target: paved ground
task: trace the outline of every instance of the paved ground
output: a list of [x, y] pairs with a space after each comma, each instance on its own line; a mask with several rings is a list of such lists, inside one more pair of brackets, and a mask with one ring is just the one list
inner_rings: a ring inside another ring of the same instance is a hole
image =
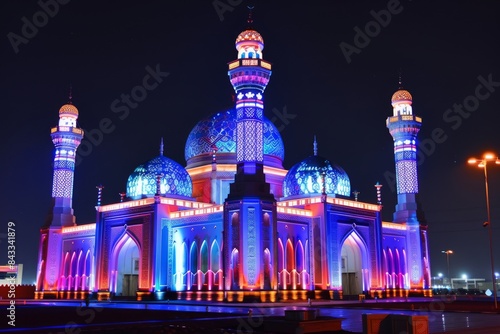
[[286, 310], [316, 309], [322, 319], [331, 318], [341, 318], [342, 330], [329, 333], [362, 333], [362, 315], [372, 313], [411, 315], [423, 315], [427, 317], [430, 333], [468, 333], [495, 334], [500, 333], [500, 314], [494, 311], [492, 301], [457, 300], [446, 298], [412, 298], [408, 300], [397, 299], [369, 300], [362, 303], [357, 301], [313, 301], [311, 306], [304, 302], [262, 303], [222, 303], [198, 301], [144, 302], [91, 302], [88, 308], [78, 302], [68, 301], [17, 301], [15, 312], [15, 327], [9, 325], [9, 304], [0, 304], [1, 314], [0, 333], [191, 333], [272, 333], [263, 331], [263, 323], [282, 318]]

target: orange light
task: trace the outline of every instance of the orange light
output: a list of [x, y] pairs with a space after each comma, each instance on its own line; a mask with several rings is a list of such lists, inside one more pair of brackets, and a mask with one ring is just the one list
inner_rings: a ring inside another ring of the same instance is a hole
[[483, 157], [484, 157], [485, 160], [492, 161], [497, 158], [495, 156], [493, 153], [489, 152], [488, 152], [486, 153], [485, 153]]
[[468, 161], [469, 164], [476, 164], [477, 163], [477, 159], [475, 158], [469, 158]]
[[483, 161], [481, 161], [478, 165], [479, 168], [481, 168], [485, 167], [485, 162]]

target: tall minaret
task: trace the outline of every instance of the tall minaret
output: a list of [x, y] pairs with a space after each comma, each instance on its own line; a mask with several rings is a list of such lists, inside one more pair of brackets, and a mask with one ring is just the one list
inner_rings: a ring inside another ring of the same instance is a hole
[[52, 199], [53, 206], [51, 219], [46, 222], [52, 226], [71, 226], [75, 225], [75, 217], [73, 213], [72, 203], [74, 175], [76, 155], [76, 151], [82, 139], [84, 134], [83, 130], [77, 127], [78, 109], [71, 103], [71, 95], [69, 103], [62, 106], [59, 111], [59, 125], [51, 129], [51, 135], [55, 148], [53, 170]]
[[417, 222], [417, 205], [416, 196], [418, 192], [417, 153], [417, 135], [420, 129], [422, 119], [412, 113], [412, 95], [406, 90], [401, 88], [392, 95], [393, 115], [387, 119], [386, 124], [394, 141], [395, 168], [396, 176], [396, 182], [398, 201], [394, 215], [394, 222]]
[[[230, 186], [230, 190], [224, 206], [224, 249], [225, 290], [273, 290], [277, 287], [276, 229], [276, 201], [265, 178], [264, 169], [263, 117], [264, 110], [263, 95], [271, 74], [271, 64], [263, 60], [264, 40], [258, 32], [250, 27], [238, 35], [235, 43], [239, 58], [229, 63], [229, 77], [236, 94], [236, 157], [237, 169], [234, 182]], [[251, 14], [247, 23], [252, 24]]]
[[[236, 95], [237, 129], [236, 141], [237, 141], [236, 154], [238, 173], [251, 174], [255, 174], [262, 171], [263, 161], [263, 113], [264, 109], [263, 100], [263, 94], [269, 80], [271, 73], [271, 64], [263, 60], [263, 56], [262, 51], [264, 47], [264, 42], [262, 36], [256, 31], [252, 29], [244, 30], [237, 38], [235, 45], [238, 52], [238, 59], [229, 64], [229, 76]], [[250, 16], [248, 22], [251, 26], [252, 20]]]
[[77, 127], [78, 109], [71, 103], [71, 94], [69, 102], [60, 108], [58, 126], [51, 129], [51, 135], [55, 148], [53, 170], [52, 201], [51, 211], [44, 225], [40, 231], [39, 253], [37, 275], [36, 290], [37, 298], [58, 298], [57, 292], [60, 288], [59, 283], [61, 269], [62, 249], [62, 228], [76, 225], [72, 207], [72, 198], [76, 151], [84, 135], [83, 130]]
[[407, 239], [406, 245], [407, 257], [407, 272], [409, 275], [409, 289], [421, 289], [426, 288], [429, 283], [424, 280], [424, 262], [422, 256], [425, 252], [422, 243], [420, 223], [417, 218], [417, 202], [416, 197], [418, 193], [417, 152], [417, 135], [420, 129], [422, 121], [420, 117], [414, 115], [412, 109], [412, 97], [410, 93], [401, 88], [392, 95], [393, 115], [387, 119], [386, 124], [394, 141], [395, 169], [396, 173], [397, 203], [393, 217], [395, 223], [406, 223]]

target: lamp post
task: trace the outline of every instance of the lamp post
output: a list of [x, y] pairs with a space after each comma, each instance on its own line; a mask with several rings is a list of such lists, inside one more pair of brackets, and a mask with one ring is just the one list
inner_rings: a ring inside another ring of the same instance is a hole
[[494, 266], [494, 262], [493, 241], [491, 223], [490, 210], [489, 195], [488, 180], [487, 167], [488, 163], [493, 162], [498, 165], [500, 161], [493, 153], [485, 153], [482, 159], [470, 158], [468, 161], [469, 164], [474, 164], [481, 168], [483, 168], [484, 172], [485, 187], [486, 199], [487, 221], [482, 225], [488, 228], [489, 240], [489, 246], [491, 267], [491, 271], [493, 287], [494, 305], [495, 309], [499, 308], [498, 307], [497, 302], [497, 292], [495, 271]]
[[451, 283], [450, 268], [449, 255], [452, 254], [453, 254], [453, 250], [443, 250], [442, 253], [446, 254], [447, 264], [447, 274], [448, 278], [450, 281]]

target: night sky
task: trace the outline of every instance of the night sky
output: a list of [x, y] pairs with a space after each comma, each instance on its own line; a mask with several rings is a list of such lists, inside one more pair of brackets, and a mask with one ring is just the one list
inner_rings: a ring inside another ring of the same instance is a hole
[[[488, 235], [482, 224], [487, 219], [483, 170], [467, 165], [468, 156], [479, 156], [488, 149], [500, 154], [498, 123], [500, 108], [500, 24], [497, 1], [324, 1], [253, 1], [254, 28], [261, 33], [265, 41], [264, 58], [274, 64], [271, 80], [265, 92], [265, 113], [281, 131], [286, 150], [284, 165], [286, 169], [313, 153], [313, 136], [317, 136], [319, 154], [343, 167], [350, 177], [352, 190], [360, 191], [359, 201], [376, 203], [375, 182], [382, 183], [383, 220], [391, 222], [396, 199], [392, 177], [394, 170], [393, 141], [385, 125], [386, 118], [392, 115], [391, 96], [397, 90], [400, 72], [403, 86], [413, 94], [413, 112], [423, 118], [420, 140], [419, 170], [421, 206], [428, 226], [432, 275], [446, 272], [446, 256], [440, 252], [451, 248], [450, 270], [453, 277], [491, 277]], [[79, 126], [86, 131], [86, 148], [75, 171], [73, 208], [79, 225], [95, 221], [96, 185], [104, 184], [103, 205], [119, 201], [119, 192], [125, 191], [127, 178], [138, 165], [158, 155], [160, 139], [164, 138], [166, 156], [185, 166], [184, 145], [190, 131], [200, 119], [231, 107], [233, 91], [227, 76], [227, 63], [238, 56], [233, 45], [237, 35], [247, 27], [248, 3], [240, 0], [198, 1], [92, 1], [64, 0], [18, 1], [0, 1], [0, 33], [1, 37], [0, 86], [2, 116], [0, 192], [0, 263], [7, 262], [5, 234], [9, 220], [16, 223], [16, 262], [24, 264], [24, 283], [32, 283], [35, 279], [39, 232], [50, 208], [51, 196], [53, 147], [49, 129], [57, 125], [59, 108], [67, 102], [71, 85], [73, 103], [79, 110]], [[490, 165], [489, 172], [491, 213], [495, 247], [496, 270], [500, 271], [500, 166]], [[121, 99], [133, 91], [150, 71], [158, 71], [158, 83], [140, 102], [128, 104]], [[108, 123], [106, 134], [98, 130], [104, 119]]]

